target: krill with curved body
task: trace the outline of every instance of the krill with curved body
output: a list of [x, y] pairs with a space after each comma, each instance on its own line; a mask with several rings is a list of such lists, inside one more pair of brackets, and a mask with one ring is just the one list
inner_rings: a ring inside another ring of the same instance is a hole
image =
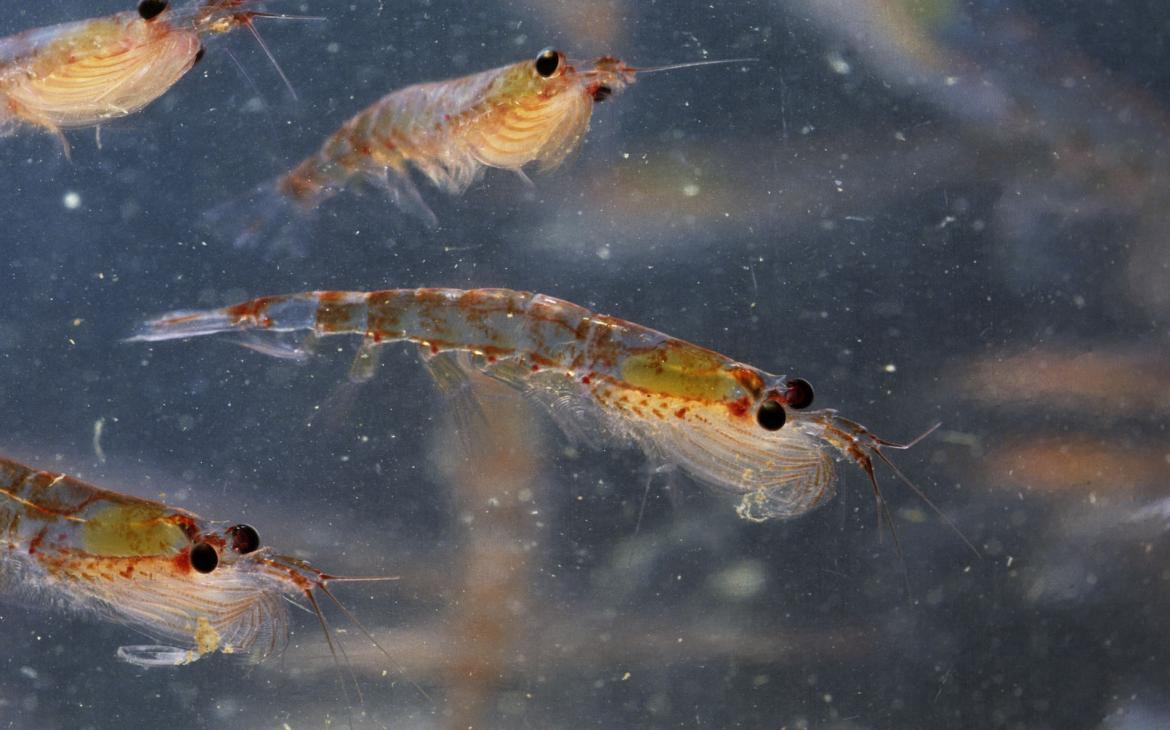
[[[170, 644], [122, 646], [117, 653], [120, 659], [142, 667], [179, 666], [215, 652], [248, 655], [257, 660], [283, 647], [288, 638], [288, 598], [303, 598], [318, 617], [331, 651], [335, 647], [314, 591], [320, 591], [337, 603], [327, 586], [328, 582], [387, 579], [334, 577], [298, 559], [276, 554], [262, 545], [255, 529], [247, 525], [208, 522], [189, 512], [152, 501], [105, 490], [59, 473], [38, 470], [0, 457], [0, 592], [9, 597], [27, 595], [48, 598], [129, 626]], [[336, 603], [352, 621], [353, 615]]]
[[271, 354], [302, 358], [306, 351], [280, 343], [288, 333], [308, 333], [312, 338], [350, 333], [364, 338], [355, 367], [358, 379], [370, 376], [379, 345], [404, 340], [416, 344], [444, 389], [457, 390], [482, 374], [512, 385], [544, 406], [570, 435], [591, 436], [582, 423], [599, 424], [601, 433], [637, 442], [654, 461], [677, 467], [698, 481], [739, 496], [737, 514], [750, 521], [799, 516], [832, 498], [835, 488], [834, 459], [845, 458], [859, 466], [869, 478], [881, 510], [886, 511], [874, 472], [874, 459], [884, 461], [911, 487], [881, 449], [913, 446], [889, 442], [831, 410], [809, 410], [814, 394], [807, 380], [775, 376], [712, 351], [628, 321], [603, 315], [549, 296], [503, 289], [401, 289], [370, 292], [319, 291], [266, 297], [215, 310], [174, 312], [146, 323], [132, 341], [158, 341], [234, 332], [250, 347]]
[[409, 176], [412, 167], [446, 193], [462, 194], [488, 166], [523, 174], [523, 167], [535, 163], [542, 171], [556, 167], [578, 146], [587, 132], [594, 105], [625, 89], [641, 73], [751, 60], [743, 59], [704, 61], [638, 69], [608, 55], [584, 64], [574, 64], [562, 52], [547, 48], [534, 59], [450, 80], [418, 84], [392, 92], [351, 118], [327, 139], [319, 150], [250, 199], [231, 202], [210, 212], [210, 221], [242, 246], [265, 238], [271, 226], [282, 225], [285, 234], [300, 226], [296, 220], [358, 179], [383, 187], [394, 203], [432, 225], [438, 221]]
[[142, 0], [134, 11], [124, 11], [107, 16], [34, 29], [0, 39], [0, 135], [24, 124], [39, 127], [57, 136], [68, 155], [69, 147], [63, 129], [88, 127], [135, 113], [163, 95], [196, 64], [203, 54], [203, 39], [208, 35], [226, 33], [243, 26], [255, 32], [252, 22], [255, 17], [286, 17], [258, 11], [254, 0], [199, 0], [175, 9], [163, 0]]

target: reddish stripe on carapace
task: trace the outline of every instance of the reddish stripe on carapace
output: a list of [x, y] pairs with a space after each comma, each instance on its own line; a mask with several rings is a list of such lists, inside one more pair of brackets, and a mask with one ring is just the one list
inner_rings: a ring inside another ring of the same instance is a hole
[[746, 417], [751, 404], [751, 401], [745, 396], [727, 404], [728, 409], [731, 414], [736, 417]]
[[749, 392], [757, 398], [765, 386], [762, 379], [754, 369], [739, 366], [731, 369], [732, 376]]
[[174, 567], [181, 573], [190, 573], [192, 569], [190, 561], [190, 548], [185, 548], [176, 554], [172, 560]]
[[40, 530], [29, 543], [28, 552], [29, 555], [35, 555], [45, 538], [48, 527], [45, 527]]
[[169, 516], [169, 519], [176, 525], [182, 529], [186, 537], [193, 542], [198, 541], [201, 533], [201, 530], [195, 520], [187, 515], [176, 513]]

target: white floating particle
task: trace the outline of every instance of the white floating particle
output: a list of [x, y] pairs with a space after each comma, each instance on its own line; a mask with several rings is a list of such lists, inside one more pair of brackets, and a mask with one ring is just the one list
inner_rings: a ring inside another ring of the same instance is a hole
[[826, 60], [831, 70], [835, 73], [842, 75], [848, 75], [851, 71], [851, 66], [845, 58], [837, 51], [832, 51], [826, 55]]
[[698, 195], [700, 191], [700, 187], [697, 184], [691, 183], [683, 186], [682, 190], [683, 194], [687, 197], [694, 197]]
[[888, 373], [892, 373], [896, 372], [896, 365], [893, 363], [888, 363], [883, 368], [884, 372]]
[[67, 191], [63, 196], [62, 201], [65, 208], [69, 210], [75, 210], [79, 208], [81, 204], [81, 196], [76, 191]]
[[104, 417], [98, 419], [94, 422], [93, 429], [92, 443], [94, 452], [100, 462], [105, 463], [106, 459], [101, 443], [101, 441], [106, 421]]

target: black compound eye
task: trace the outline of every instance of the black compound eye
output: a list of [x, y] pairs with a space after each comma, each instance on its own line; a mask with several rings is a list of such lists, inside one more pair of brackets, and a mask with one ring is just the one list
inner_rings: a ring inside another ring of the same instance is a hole
[[786, 414], [783, 405], [775, 400], [769, 399], [761, 403], [756, 415], [758, 424], [767, 431], [777, 431], [785, 425], [786, 419]]
[[228, 528], [227, 533], [231, 541], [231, 547], [237, 553], [242, 555], [253, 552], [260, 547], [260, 538], [257, 531], [251, 526], [246, 524], [239, 524]]
[[806, 408], [812, 404], [815, 396], [813, 388], [808, 381], [800, 378], [796, 378], [791, 380], [787, 381], [785, 399], [790, 408], [799, 410]]
[[150, 20], [156, 17], [166, 10], [169, 4], [164, 0], [142, 0], [137, 7], [138, 14], [145, 20]]
[[204, 574], [212, 573], [218, 565], [219, 561], [219, 557], [214, 547], [207, 543], [203, 542], [195, 544], [191, 549], [189, 556], [191, 567], [198, 572]]
[[545, 78], [551, 77], [558, 69], [560, 64], [560, 54], [555, 50], [551, 48], [546, 48], [537, 57], [535, 61], [535, 68], [538, 74]]

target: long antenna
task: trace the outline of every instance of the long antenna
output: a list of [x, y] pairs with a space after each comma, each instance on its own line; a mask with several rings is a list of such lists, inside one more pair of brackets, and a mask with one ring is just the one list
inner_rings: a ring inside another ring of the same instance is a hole
[[[899, 536], [888, 505], [881, 492], [871, 460], [865, 456], [864, 461], [859, 462], [870, 480], [878, 509], [878, 526], [880, 539], [880, 524], [883, 517], [889, 527], [901, 568], [906, 588], [908, 600], [912, 600], [912, 590], [909, 578], [909, 574]], [[880, 452], [874, 451], [880, 456]]]
[[644, 74], [698, 67], [739, 63], [748, 63], [760, 61], [758, 58], [734, 58], [732, 59], [722, 59], [688, 62], [633, 69], [637, 74]]
[[[310, 589], [305, 589], [304, 593], [318, 619], [337, 670], [343, 694], [349, 710], [352, 724], [352, 703], [349, 698], [349, 694], [346, 688], [346, 675], [342, 668], [337, 651], [338, 644], [333, 641], [329, 627], [318, 602]], [[342, 645], [341, 650], [346, 660], [346, 665], [358, 696], [359, 705], [364, 705], [363, 697], [360, 686], [349, 662], [348, 656]], [[324, 588], [323, 584], [318, 584], [319, 588]]]
[[[376, 639], [372, 634], [356, 616], [343, 604], [336, 597], [322, 581], [318, 586], [322, 591], [338, 608], [385, 657], [392, 662], [394, 661], [390, 654]], [[399, 664], [397, 668], [412, 686], [428, 701], [433, 701], [429, 694], [419, 685], [410, 678], [404, 667]], [[360, 581], [393, 580], [396, 578], [349, 578], [333, 579], [329, 580]]]
[[[982, 555], [978, 549], [967, 537], [950, 517], [949, 517], [886, 456], [877, 448], [872, 448], [873, 453], [887, 465], [899, 479], [915, 493], [937, 516], [942, 519], [973, 553], [977, 557], [982, 559]], [[920, 440], [938, 427], [936, 426], [925, 434], [904, 446], [893, 445], [894, 448], [908, 448]]]

